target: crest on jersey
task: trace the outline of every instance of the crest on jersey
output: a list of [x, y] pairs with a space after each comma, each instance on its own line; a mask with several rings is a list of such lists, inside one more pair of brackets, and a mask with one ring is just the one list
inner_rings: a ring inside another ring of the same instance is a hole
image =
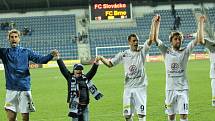
[[136, 65], [132, 65], [129, 67], [130, 75], [136, 74], [134, 73], [137, 73], [137, 69]]
[[171, 65], [171, 69], [174, 70], [178, 70], [179, 68], [179, 64], [177, 63], [172, 63]]

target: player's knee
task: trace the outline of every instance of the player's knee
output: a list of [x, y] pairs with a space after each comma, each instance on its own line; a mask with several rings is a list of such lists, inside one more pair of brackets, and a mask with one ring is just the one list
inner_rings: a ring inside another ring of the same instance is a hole
[[187, 114], [180, 114], [180, 118], [183, 119], [187, 119], [188, 115], [187, 117]]
[[138, 114], [139, 119], [140, 118], [144, 118], [146, 116], [142, 114]]
[[124, 115], [125, 119], [130, 119], [131, 117], [131, 115]]

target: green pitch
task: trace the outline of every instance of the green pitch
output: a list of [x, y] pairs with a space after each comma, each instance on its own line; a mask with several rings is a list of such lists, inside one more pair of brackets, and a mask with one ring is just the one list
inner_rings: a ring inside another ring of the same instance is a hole
[[[66, 81], [61, 74], [57, 67], [50, 69], [31, 69], [32, 81], [32, 92], [34, 101], [36, 108], [36, 112], [31, 114], [31, 121], [69, 121], [69, 118], [67, 116], [68, 110], [66, 102], [67, 90], [67, 86]], [[91, 97], [90, 110], [90, 117], [91, 121], [124, 121], [122, 114], [122, 105], [123, 83], [123, 78], [124, 74], [122, 65], [112, 68], [108, 68], [103, 65], [101, 65], [98, 70], [97, 74], [93, 80], [96, 84], [98, 88], [104, 95], [103, 99], [96, 101]], [[208, 59], [203, 61], [190, 61], [188, 65], [188, 75], [190, 86], [190, 108], [189, 121], [215, 121], [215, 108], [211, 108], [211, 92], [209, 74], [209, 63]], [[166, 115], [164, 114], [165, 74], [164, 65], [162, 61], [157, 63], [146, 63], [146, 69], [149, 81], [148, 90], [147, 113], [147, 121], [166, 121]], [[4, 74], [1, 70], [0, 73], [0, 121], [6, 121], [6, 117], [4, 109], [5, 85]], [[85, 66], [85, 72], [89, 70], [90, 66]], [[21, 121], [20, 114], [17, 120]], [[137, 121], [136, 117], [134, 121]]]

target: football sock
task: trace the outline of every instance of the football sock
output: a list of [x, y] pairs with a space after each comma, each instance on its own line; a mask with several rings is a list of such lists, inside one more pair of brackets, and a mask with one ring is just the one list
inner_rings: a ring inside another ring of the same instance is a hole
[[215, 79], [212, 79], [211, 81], [212, 95], [212, 106], [215, 106]]
[[188, 119], [180, 119], [180, 121], [188, 121]]
[[145, 120], [146, 118], [145, 117], [139, 118], [141, 117], [137, 118], [140, 120], [138, 121], [147, 121]]

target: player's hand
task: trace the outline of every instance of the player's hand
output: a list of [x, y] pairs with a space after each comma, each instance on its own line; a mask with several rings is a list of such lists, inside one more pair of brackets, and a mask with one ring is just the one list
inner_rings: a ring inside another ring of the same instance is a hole
[[153, 20], [154, 18], [154, 26], [156, 27], [160, 24], [161, 16], [157, 14], [158, 15], [154, 16]]
[[54, 58], [52, 59], [57, 60], [60, 58], [60, 54], [59, 54], [58, 50], [54, 49], [56, 50], [52, 50], [51, 53], [51, 54]]
[[161, 16], [158, 14], [157, 14], [153, 17], [152, 21], [153, 23], [157, 23], [160, 22]]
[[98, 56], [100, 55], [96, 56], [95, 61], [96, 62], [98, 63], [101, 59], [102, 61], [102, 56]]
[[200, 23], [201, 22], [205, 22], [206, 21], [206, 17], [203, 15], [202, 14], [199, 18]]
[[97, 61], [98, 63], [100, 59], [101, 62], [104, 58], [103, 56], [99, 55], [95, 58], [96, 63]]
[[57, 51], [56, 49], [51, 51], [51, 55], [54, 56], [54, 57], [59, 55], [58, 49]]
[[156, 22], [160, 22], [161, 17], [158, 13], [156, 16]]

